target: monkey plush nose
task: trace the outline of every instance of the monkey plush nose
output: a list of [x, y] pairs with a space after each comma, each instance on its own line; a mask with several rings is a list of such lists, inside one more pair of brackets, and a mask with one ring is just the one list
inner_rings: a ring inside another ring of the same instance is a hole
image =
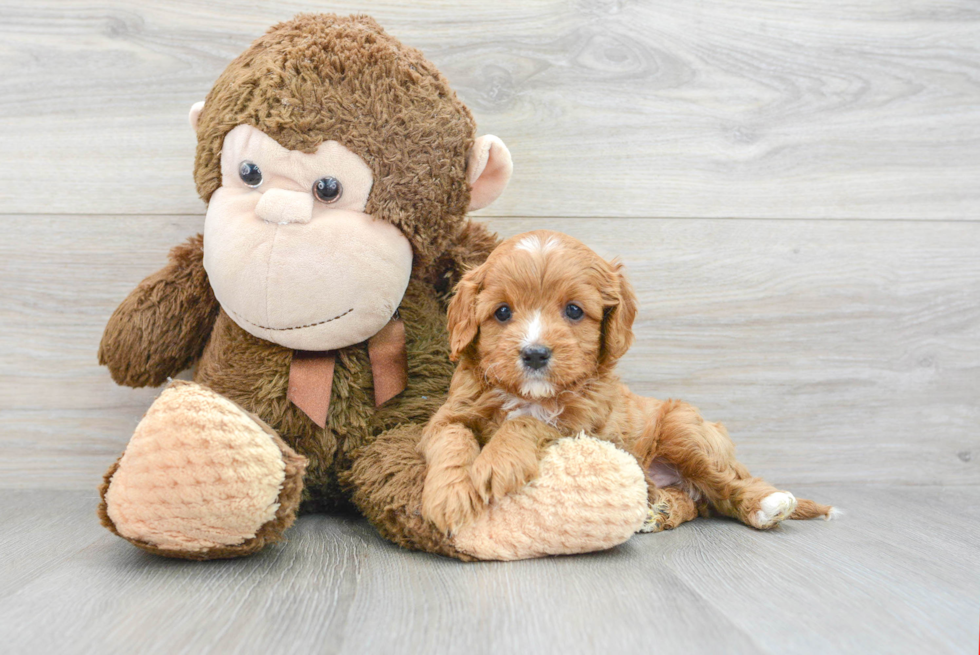
[[521, 357], [525, 366], [533, 370], [539, 370], [547, 365], [551, 356], [551, 350], [543, 346], [530, 346], [521, 349]]
[[263, 193], [255, 209], [256, 216], [269, 223], [281, 224], [298, 223], [302, 224], [309, 223], [312, 217], [314, 200], [312, 194], [308, 192], [299, 192], [280, 189], [269, 189]]

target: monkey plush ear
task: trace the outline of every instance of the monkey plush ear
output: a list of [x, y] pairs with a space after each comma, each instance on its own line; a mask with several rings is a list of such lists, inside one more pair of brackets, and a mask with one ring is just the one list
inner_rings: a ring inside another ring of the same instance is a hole
[[198, 101], [192, 105], [188, 116], [191, 127], [196, 133], [199, 118], [205, 104], [205, 101]]
[[513, 169], [512, 159], [508, 149], [497, 136], [485, 135], [476, 139], [467, 161], [467, 181], [471, 188], [471, 198], [468, 210], [473, 211], [487, 206], [499, 197], [509, 182]]

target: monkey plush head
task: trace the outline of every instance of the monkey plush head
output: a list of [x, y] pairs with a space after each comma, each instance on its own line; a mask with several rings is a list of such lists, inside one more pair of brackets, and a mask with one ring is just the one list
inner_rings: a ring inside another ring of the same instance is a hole
[[194, 104], [189, 117], [198, 139], [194, 176], [199, 193], [208, 205], [204, 236], [204, 264], [216, 297], [229, 316], [247, 332], [291, 349], [322, 351], [345, 347], [369, 339], [389, 322], [412, 277], [432, 266], [463, 229], [466, 211], [489, 205], [504, 190], [512, 169], [510, 154], [500, 140], [491, 136], [476, 138], [474, 120], [443, 77], [416, 49], [404, 46], [367, 16], [302, 15], [270, 28], [224, 71], [203, 103]]

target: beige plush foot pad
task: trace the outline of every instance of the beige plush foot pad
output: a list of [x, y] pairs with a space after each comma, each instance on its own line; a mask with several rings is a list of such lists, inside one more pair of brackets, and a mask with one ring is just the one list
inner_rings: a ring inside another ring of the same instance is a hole
[[550, 447], [540, 465], [539, 476], [520, 491], [492, 505], [486, 513], [455, 535], [454, 545], [461, 551], [479, 559], [514, 560], [551, 555], [589, 552], [607, 549], [627, 541], [642, 525], [647, 515], [647, 488], [644, 474], [634, 457], [607, 442], [584, 436], [561, 439]]
[[[274, 538], [292, 522], [299, 496], [305, 460], [293, 453], [272, 431], [229, 400], [200, 385], [176, 381], [158, 397], [139, 424], [125, 452], [107, 478], [102, 512], [115, 532], [146, 549], [166, 555], [203, 558], [235, 556], [244, 544], [249, 553], [265, 543], [254, 543], [260, 530], [276, 533], [264, 535], [265, 539]], [[288, 517], [279, 511], [283, 502], [292, 505]]]

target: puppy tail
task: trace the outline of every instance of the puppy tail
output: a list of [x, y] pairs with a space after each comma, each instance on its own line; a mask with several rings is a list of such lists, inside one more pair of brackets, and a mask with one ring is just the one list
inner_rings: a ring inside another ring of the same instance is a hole
[[838, 518], [843, 514], [842, 510], [831, 506], [820, 504], [808, 499], [798, 499], [797, 507], [790, 516], [789, 519], [803, 520], [821, 517], [825, 520], [832, 520]]

